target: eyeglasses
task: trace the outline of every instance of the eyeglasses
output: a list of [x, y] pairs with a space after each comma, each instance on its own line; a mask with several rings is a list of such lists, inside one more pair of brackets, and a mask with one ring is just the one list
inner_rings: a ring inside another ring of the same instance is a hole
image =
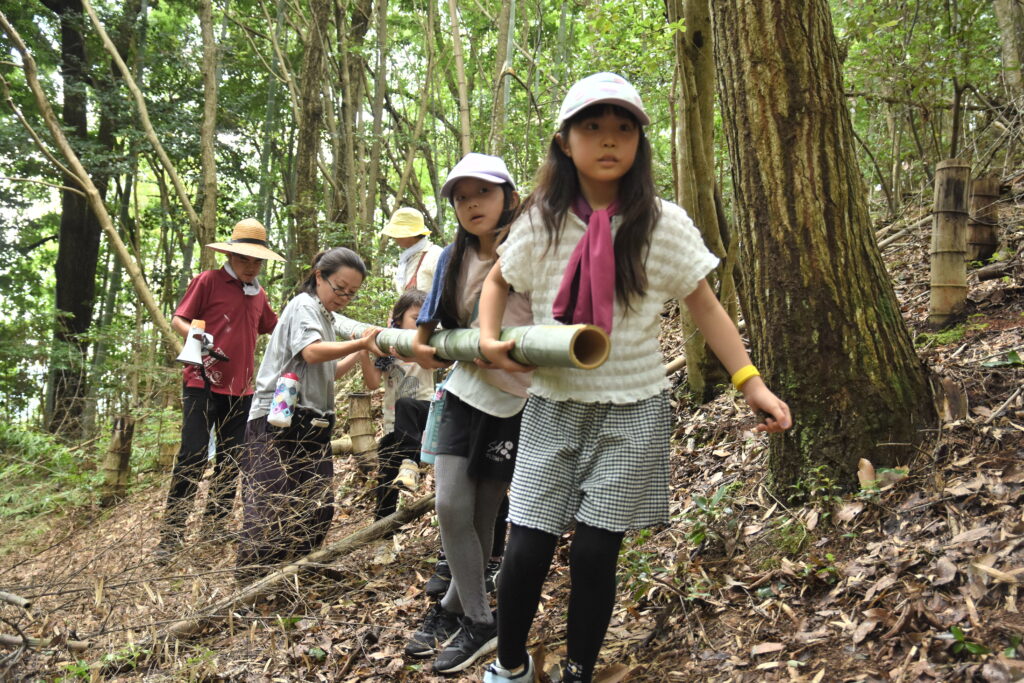
[[357, 300], [358, 298], [357, 290], [348, 290], [335, 286], [328, 280], [325, 277], [324, 280], [328, 285], [336, 296], [347, 299], [351, 302]]

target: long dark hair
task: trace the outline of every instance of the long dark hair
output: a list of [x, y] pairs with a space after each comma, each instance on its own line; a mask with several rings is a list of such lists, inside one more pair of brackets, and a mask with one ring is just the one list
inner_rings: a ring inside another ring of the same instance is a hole
[[338, 247], [319, 252], [312, 260], [312, 266], [309, 276], [300, 286], [298, 292], [305, 292], [316, 297], [316, 278], [318, 270], [324, 280], [342, 268], [351, 268], [359, 272], [365, 280], [367, 272], [366, 266], [360, 257], [352, 250], [345, 247]]
[[[452, 244], [448, 262], [443, 278], [441, 295], [436, 314], [443, 327], [450, 329], [468, 324], [471, 321], [459, 321], [458, 316], [457, 302], [458, 286], [458, 279], [466, 250], [471, 246], [476, 250], [480, 248], [479, 238], [466, 230], [460, 223]], [[500, 184], [504, 197], [503, 211], [495, 228], [497, 243], [501, 243], [507, 235], [507, 227], [519, 213], [519, 207], [514, 205], [516, 197], [512, 185], [508, 183]], [[454, 207], [454, 199], [450, 197], [450, 201]]]
[[[640, 131], [637, 153], [632, 166], [619, 181], [618, 196], [620, 204], [621, 223], [614, 240], [616, 272], [616, 299], [629, 310], [634, 297], [644, 297], [648, 284], [645, 264], [654, 228], [660, 216], [661, 207], [656, 195], [653, 178], [651, 146], [639, 121], [628, 109], [612, 104], [597, 104], [583, 110], [564, 122], [557, 134], [566, 142], [571, 128], [583, 120], [610, 113], [632, 120]], [[547, 157], [537, 173], [534, 190], [526, 201], [523, 210], [537, 206], [548, 240], [548, 249], [559, 243], [567, 213], [581, 192], [577, 172], [572, 159], [564, 153], [557, 136], [552, 138]]]
[[397, 300], [393, 307], [389, 323], [391, 327], [399, 328], [403, 317], [408, 310], [415, 307], [422, 307], [426, 299], [427, 293], [421, 290], [413, 289], [408, 289]]

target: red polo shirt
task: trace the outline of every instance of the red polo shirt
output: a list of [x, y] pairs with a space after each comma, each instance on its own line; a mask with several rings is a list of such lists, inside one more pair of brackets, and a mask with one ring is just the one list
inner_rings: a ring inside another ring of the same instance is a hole
[[[213, 392], [236, 396], [253, 394], [254, 357], [257, 335], [271, 333], [277, 323], [277, 316], [269, 306], [265, 290], [261, 289], [257, 295], [248, 296], [243, 293], [241, 282], [222, 268], [202, 272], [191, 281], [174, 314], [187, 320], [202, 319], [206, 324], [206, 331], [213, 336], [214, 347], [229, 358], [228, 362], [219, 361], [210, 356], [205, 357], [206, 372]], [[185, 365], [184, 382], [188, 387], [204, 388], [204, 383], [197, 366]]]

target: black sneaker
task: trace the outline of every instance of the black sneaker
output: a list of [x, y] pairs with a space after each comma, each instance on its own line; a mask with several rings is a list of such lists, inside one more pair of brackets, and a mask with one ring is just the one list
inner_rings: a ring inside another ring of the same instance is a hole
[[447, 560], [442, 558], [438, 560], [435, 566], [435, 572], [428, 581], [425, 587], [425, 591], [428, 596], [436, 598], [441, 597], [447, 592], [452, 579], [451, 571]]
[[443, 674], [457, 673], [469, 667], [479, 658], [494, 651], [497, 645], [497, 624], [495, 620], [491, 624], [474, 622], [464, 616], [461, 620], [461, 629], [452, 641], [438, 656], [434, 664], [434, 671]]
[[497, 584], [497, 579], [501, 569], [501, 559], [495, 560], [488, 560], [485, 571], [485, 587], [487, 592], [494, 592]]
[[423, 621], [406, 646], [405, 653], [408, 657], [419, 658], [429, 657], [434, 654], [437, 649], [442, 648], [449, 643], [459, 630], [459, 615], [445, 610], [438, 601], [431, 608], [427, 613]]
[[562, 683], [583, 683], [584, 679], [582, 666], [577, 663], [569, 660], [563, 670]]

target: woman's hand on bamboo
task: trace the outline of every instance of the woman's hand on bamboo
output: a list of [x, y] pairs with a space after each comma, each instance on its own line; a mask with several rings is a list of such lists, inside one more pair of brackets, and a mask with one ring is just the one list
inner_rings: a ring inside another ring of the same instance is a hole
[[382, 330], [382, 328], [374, 326], [368, 326], [363, 332], [360, 338], [360, 340], [363, 344], [362, 348], [367, 351], [375, 355], [380, 356], [388, 355], [380, 350], [376, 343], [377, 336]]
[[764, 421], [755, 426], [754, 431], [758, 432], [779, 433], [788, 429], [792, 426], [792, 419], [789, 406], [770, 391], [759, 376], [755, 376], [743, 383], [742, 392], [747, 403], [759, 418], [763, 417]]

